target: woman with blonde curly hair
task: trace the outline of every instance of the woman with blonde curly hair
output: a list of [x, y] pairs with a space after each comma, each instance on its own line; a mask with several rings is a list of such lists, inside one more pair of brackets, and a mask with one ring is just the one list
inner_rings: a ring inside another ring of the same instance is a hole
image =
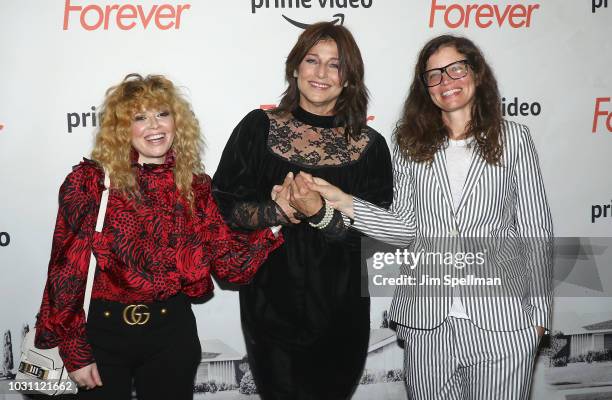
[[[199, 125], [189, 105], [170, 81], [162, 76], [142, 76], [130, 73], [120, 84], [109, 89], [104, 103], [101, 126], [96, 138], [91, 160], [85, 159], [68, 175], [60, 190], [58, 214], [47, 281], [37, 322], [36, 345], [41, 348], [57, 347], [70, 376], [80, 387], [79, 397], [85, 399], [130, 399], [133, 383], [140, 399], [192, 399], [193, 381], [201, 358], [200, 345], [190, 299], [210, 294], [213, 289], [210, 273], [234, 283], [247, 283], [263, 261], [282, 242], [268, 229], [239, 234], [230, 231], [223, 221], [211, 195], [210, 178], [204, 174], [200, 158], [201, 142]], [[90, 254], [92, 250], [98, 261], [87, 322], [82, 308]], [[95, 223], [104, 186], [105, 170], [110, 178], [109, 200], [103, 229], [95, 233]]]

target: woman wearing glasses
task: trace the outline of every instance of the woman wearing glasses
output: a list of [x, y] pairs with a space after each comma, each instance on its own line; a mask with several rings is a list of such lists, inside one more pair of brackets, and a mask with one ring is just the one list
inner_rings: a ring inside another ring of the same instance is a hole
[[[409, 285], [397, 287], [389, 315], [397, 325], [398, 336], [405, 341], [405, 367], [407, 388], [410, 399], [527, 399], [538, 341], [549, 323], [550, 293], [548, 284], [550, 263], [548, 240], [552, 237], [552, 225], [537, 156], [528, 127], [501, 118], [499, 92], [494, 75], [479, 49], [467, 38], [445, 35], [433, 39], [421, 50], [402, 117], [394, 134], [394, 199], [389, 211], [344, 192], [321, 179], [311, 178], [310, 188], [319, 191], [335, 208], [354, 220], [353, 228], [377, 239], [411, 248], [415, 251], [443, 249], [430, 244], [439, 238], [478, 250], [491, 241], [496, 244], [495, 253], [483, 253], [487, 263], [480, 269], [472, 269], [475, 274], [494, 271], [503, 279], [503, 287], [491, 289], [495, 295], [488, 295], [475, 286]], [[430, 264], [401, 271], [413, 275], [418, 280], [435, 270]], [[518, 252], [508, 238], [531, 238]], [[460, 273], [455, 261], [444, 272]], [[544, 246], [536, 245], [534, 237], [543, 240]]]

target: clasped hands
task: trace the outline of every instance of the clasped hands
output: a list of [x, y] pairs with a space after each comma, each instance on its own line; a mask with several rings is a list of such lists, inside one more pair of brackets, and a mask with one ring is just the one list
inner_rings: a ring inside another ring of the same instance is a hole
[[324, 201], [334, 208], [343, 212], [352, 218], [352, 196], [345, 193], [340, 189], [324, 180], [304, 172], [301, 172], [294, 176], [293, 172], [289, 172], [281, 185], [275, 185], [272, 190], [271, 195], [272, 199], [278, 204], [289, 219], [291, 223], [296, 224], [301, 222], [301, 219], [315, 215], [324, 205]]

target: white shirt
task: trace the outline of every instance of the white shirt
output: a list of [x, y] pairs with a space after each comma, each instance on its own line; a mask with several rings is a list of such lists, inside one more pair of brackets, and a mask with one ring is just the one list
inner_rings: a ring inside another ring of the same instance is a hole
[[[447, 147], [445, 151], [447, 165], [446, 165], [452, 197], [454, 211], [456, 211], [462, 196], [464, 186], [471, 162], [474, 146], [470, 146], [474, 138], [457, 140], [449, 139]], [[460, 296], [454, 295], [452, 304], [448, 315], [456, 318], [469, 319]]]

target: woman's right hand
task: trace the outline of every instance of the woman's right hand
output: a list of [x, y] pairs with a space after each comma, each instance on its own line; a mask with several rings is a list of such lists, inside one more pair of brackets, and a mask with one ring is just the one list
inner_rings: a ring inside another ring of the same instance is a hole
[[353, 196], [344, 192], [339, 188], [333, 185], [321, 178], [311, 176], [311, 175], [304, 172], [299, 173], [304, 176], [308, 186], [312, 190], [317, 191], [333, 208], [338, 210], [353, 220], [354, 217], [353, 200]]
[[290, 195], [290, 187], [294, 177], [292, 172], [289, 172], [285, 178], [282, 185], [276, 185], [272, 188], [271, 195], [272, 200], [276, 202], [283, 212], [289, 219], [292, 224], [297, 224], [301, 222], [301, 221], [295, 217], [296, 211], [289, 203]]
[[79, 388], [83, 388], [88, 390], [96, 387], [97, 386], [102, 386], [102, 382], [95, 362], [84, 367], [74, 371], [68, 373], [69, 377], [76, 383]]

